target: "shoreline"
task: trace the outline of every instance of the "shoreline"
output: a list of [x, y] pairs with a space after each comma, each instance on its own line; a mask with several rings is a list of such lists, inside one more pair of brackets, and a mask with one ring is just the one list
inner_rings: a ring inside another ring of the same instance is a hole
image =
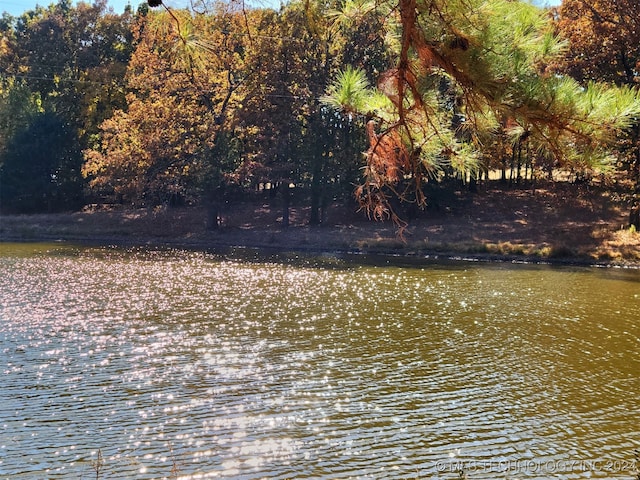
[[[394, 228], [388, 224], [371, 224], [363, 230], [352, 226], [291, 226], [286, 229], [277, 228], [261, 229], [257, 228], [231, 229], [209, 232], [193, 232], [178, 237], [150, 235], [133, 231], [124, 234], [104, 235], [89, 229], [82, 232], [69, 232], [63, 227], [57, 231], [43, 231], [37, 228], [38, 223], [30, 224], [24, 221], [27, 216], [4, 216], [0, 217], [0, 246], [11, 243], [22, 244], [45, 243], [75, 245], [83, 247], [174, 249], [217, 253], [234, 257], [241, 253], [253, 252], [252, 257], [284, 257], [288, 255], [300, 255], [304, 257], [346, 257], [350, 260], [406, 266], [414, 266], [447, 262], [573, 267], [612, 268], [640, 270], [640, 261], [625, 259], [605, 260], [576, 255], [562, 249], [556, 254], [550, 249], [550, 255], [502, 252], [492, 252], [488, 244], [465, 241], [457, 244], [445, 243], [427, 243], [403, 240], [389, 234]], [[20, 232], [5, 225], [8, 218], [27, 229]], [[522, 244], [509, 244], [507, 248], [525, 252]], [[345, 230], [356, 229], [352, 235], [345, 235]]]
[[258, 249], [270, 252], [297, 252], [311, 254], [375, 255], [416, 260], [437, 258], [474, 261], [628, 268], [640, 269], [640, 233], [628, 228], [628, 214], [606, 190], [597, 188], [582, 189], [566, 182], [553, 182], [530, 189], [506, 188], [493, 181], [477, 193], [458, 192], [443, 205], [421, 212], [411, 219], [401, 239], [395, 224], [389, 221], [371, 221], [351, 203], [336, 203], [329, 205], [323, 215], [324, 224], [309, 226], [310, 209], [301, 198], [290, 206], [289, 227], [283, 228], [282, 206], [276, 198], [254, 196], [250, 201], [223, 206], [218, 229], [207, 229], [208, 212], [202, 206], [178, 207], [130, 208], [113, 205], [94, 205], [77, 212], [38, 214], [0, 215], [0, 242], [63, 242], [106, 246], [175, 248], [204, 250], [237, 248]]
[[377, 264], [383, 263], [396, 266], [411, 267], [440, 263], [456, 263], [501, 264], [560, 267], [617, 269], [626, 270], [640, 270], [640, 262], [606, 262], [577, 257], [548, 258], [522, 255], [502, 255], [439, 250], [415, 252], [411, 251], [371, 250], [281, 246], [213, 243], [170, 242], [147, 239], [143, 241], [133, 241], [128, 239], [104, 238], [56, 238], [20, 239], [0, 237], [0, 249], [7, 244], [42, 244], [51, 245], [124, 249], [154, 249], [181, 250], [211, 253], [228, 256], [234, 259], [247, 259], [249, 254], [254, 259], [284, 258], [291, 255], [313, 258], [323, 258], [340, 257], [356, 263]]

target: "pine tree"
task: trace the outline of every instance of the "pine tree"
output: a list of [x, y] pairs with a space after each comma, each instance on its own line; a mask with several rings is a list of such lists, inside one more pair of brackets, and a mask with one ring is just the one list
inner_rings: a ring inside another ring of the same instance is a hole
[[567, 44], [554, 34], [554, 28], [545, 11], [527, 2], [508, 0], [402, 0], [398, 3], [351, 0], [338, 18], [344, 23], [346, 18], [354, 20], [364, 12], [374, 11], [386, 18], [384, 35], [397, 60], [394, 68], [383, 73], [372, 88], [362, 73], [347, 68], [329, 87], [324, 102], [351, 115], [357, 114], [366, 117], [369, 142], [364, 181], [357, 191], [362, 204], [376, 218], [390, 216], [399, 221], [389, 204], [392, 195], [423, 205], [427, 202], [421, 190], [426, 180], [447, 170], [473, 176], [479, 167], [479, 160], [490, 139], [502, 133], [516, 146], [526, 141], [529, 148], [541, 157], [552, 157], [561, 164], [578, 168], [604, 169], [610, 160], [608, 146], [621, 129], [628, 128], [640, 111], [638, 92], [630, 88], [613, 88], [593, 83], [582, 85], [570, 78], [549, 73], [546, 67], [565, 50]]

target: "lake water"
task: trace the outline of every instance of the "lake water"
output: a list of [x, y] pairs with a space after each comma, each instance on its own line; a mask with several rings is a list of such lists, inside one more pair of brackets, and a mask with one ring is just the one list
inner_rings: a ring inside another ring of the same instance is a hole
[[469, 262], [394, 266], [364, 258], [360, 264], [340, 257], [298, 258], [294, 254], [273, 258], [228, 253], [224, 255], [197, 252], [0, 244], [0, 479], [303, 478], [415, 478], [456, 479], [463, 470], [469, 479], [548, 479], [635, 478], [636, 449], [640, 448], [640, 271], [473, 263]]

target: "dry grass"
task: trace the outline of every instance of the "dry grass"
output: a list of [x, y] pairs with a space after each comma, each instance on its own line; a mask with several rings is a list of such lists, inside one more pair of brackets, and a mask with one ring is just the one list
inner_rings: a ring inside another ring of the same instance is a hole
[[623, 261], [634, 262], [640, 264], [640, 232], [628, 228], [626, 229], [621, 229], [606, 237], [604, 241], [598, 247], [594, 253], [594, 257], [600, 260], [618, 261]]

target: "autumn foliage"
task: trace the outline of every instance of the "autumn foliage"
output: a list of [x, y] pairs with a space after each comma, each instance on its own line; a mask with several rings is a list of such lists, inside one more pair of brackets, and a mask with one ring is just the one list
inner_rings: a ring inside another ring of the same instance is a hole
[[[639, 13], [629, 0], [566, 0], [559, 9], [544, 10], [527, 2], [504, 0], [347, 0], [332, 2], [291, 2], [279, 9], [253, 8], [243, 2], [217, 3], [199, 2], [191, 11], [144, 5], [117, 15], [103, 2], [73, 6], [65, 2], [28, 12], [19, 18], [2, 17], [0, 49], [0, 181], [11, 185], [3, 190], [3, 209], [19, 211], [43, 187], [30, 185], [22, 164], [32, 158], [25, 134], [44, 124], [59, 125], [61, 135], [52, 137], [49, 149], [58, 150], [39, 177], [50, 192], [84, 191], [84, 201], [144, 206], [163, 204], [220, 204], [228, 201], [230, 192], [253, 192], [271, 185], [288, 203], [289, 185], [297, 186], [311, 206], [311, 223], [320, 222], [323, 205], [335, 199], [354, 198], [373, 219], [391, 218], [402, 225], [397, 204], [429, 207], [428, 189], [453, 179], [471, 188], [496, 169], [519, 181], [521, 168], [531, 180], [562, 170], [581, 180], [608, 173], [621, 173], [637, 183], [640, 169], [637, 119], [640, 113], [637, 89]], [[55, 208], [64, 195], [51, 193], [37, 208]]]

